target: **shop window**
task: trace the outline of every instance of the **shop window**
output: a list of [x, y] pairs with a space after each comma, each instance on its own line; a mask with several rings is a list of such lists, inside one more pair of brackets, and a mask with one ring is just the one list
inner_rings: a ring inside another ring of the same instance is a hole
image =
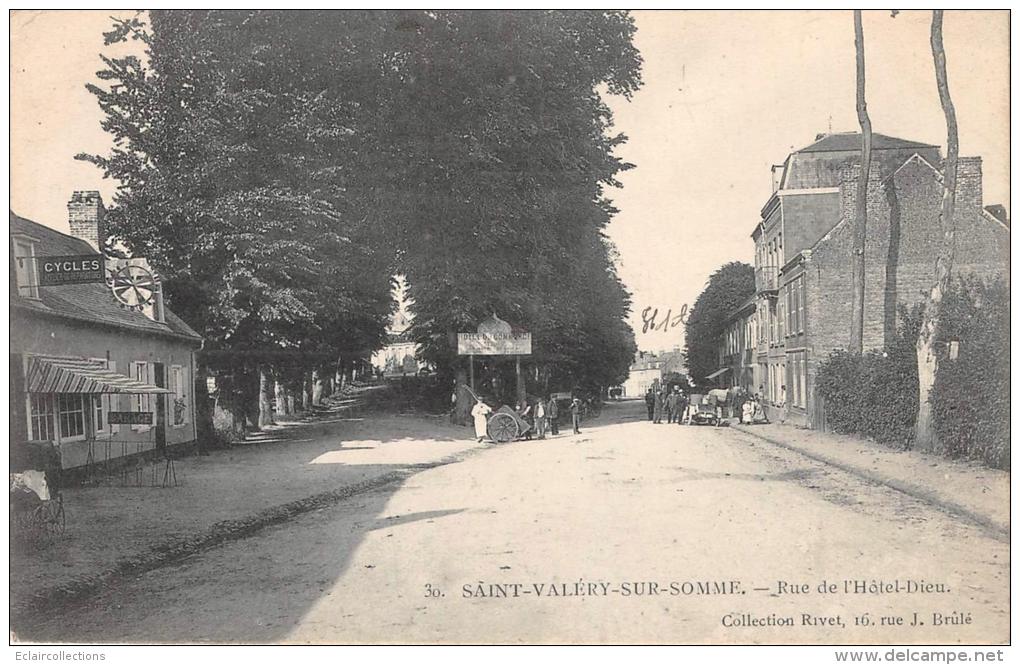
[[31, 394], [29, 398], [31, 440], [42, 441], [54, 441], [54, 412], [52, 395], [44, 394]]
[[25, 238], [15, 238], [12, 242], [15, 260], [15, 277], [17, 284], [17, 291], [19, 296], [23, 297], [39, 299], [39, 292], [35, 252], [35, 243]]
[[[136, 380], [144, 383], [151, 384], [150, 373], [150, 363], [143, 361], [132, 363], [132, 377]], [[147, 394], [139, 394], [133, 396], [133, 410], [137, 412], [151, 412], [151, 395]], [[149, 425], [136, 425], [131, 427], [136, 430], [148, 429]]]
[[86, 398], [78, 394], [58, 394], [57, 409], [60, 439], [68, 439], [85, 436], [85, 418]]
[[95, 432], [100, 433], [105, 432], [105, 425], [103, 397], [102, 395], [97, 395], [93, 398], [94, 410], [94, 422]]

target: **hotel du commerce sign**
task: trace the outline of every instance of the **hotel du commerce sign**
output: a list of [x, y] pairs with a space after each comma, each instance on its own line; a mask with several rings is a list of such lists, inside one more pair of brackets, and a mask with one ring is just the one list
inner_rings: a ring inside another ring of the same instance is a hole
[[458, 355], [481, 356], [527, 356], [532, 354], [532, 340], [531, 333], [513, 333], [509, 324], [503, 321], [494, 314], [489, 318], [483, 321], [478, 327], [477, 332], [458, 333], [457, 338]]

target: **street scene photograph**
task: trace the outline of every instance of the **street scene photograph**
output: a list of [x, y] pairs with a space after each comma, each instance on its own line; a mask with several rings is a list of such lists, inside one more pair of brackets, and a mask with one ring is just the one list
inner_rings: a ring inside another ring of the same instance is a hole
[[1010, 405], [1010, 10], [438, 10], [10, 10], [9, 351], [9, 658], [111, 661], [128, 645], [157, 645], [172, 658], [190, 658], [178, 645], [665, 645], [718, 648], [745, 663], [768, 645], [821, 649], [813, 662], [1005, 662], [1011, 646]]

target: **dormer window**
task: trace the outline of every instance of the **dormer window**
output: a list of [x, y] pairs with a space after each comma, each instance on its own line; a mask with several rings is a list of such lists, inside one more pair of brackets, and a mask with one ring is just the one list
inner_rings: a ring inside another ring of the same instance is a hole
[[38, 277], [36, 264], [35, 239], [22, 235], [11, 235], [12, 255], [15, 265], [15, 276], [18, 295], [25, 298], [39, 299]]

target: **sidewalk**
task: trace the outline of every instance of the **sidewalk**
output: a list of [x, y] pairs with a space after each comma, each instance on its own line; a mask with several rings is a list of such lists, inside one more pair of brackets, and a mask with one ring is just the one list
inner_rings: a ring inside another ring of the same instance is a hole
[[912, 451], [895, 450], [876, 443], [851, 436], [805, 429], [775, 423], [751, 426], [731, 423], [732, 428], [892, 488], [984, 527], [999, 537], [1008, 537], [1010, 529], [1010, 473], [965, 461], [959, 461]]
[[67, 520], [66, 533], [12, 544], [10, 566], [12, 616], [30, 614], [85, 595], [123, 573], [139, 571], [194, 552], [349, 495], [395, 483], [421, 466], [447, 462], [478, 446], [467, 429], [450, 425], [445, 418], [366, 413], [346, 400], [311, 419], [272, 426], [242, 445], [175, 461], [179, 487], [118, 487], [116, 477], [99, 486], [68, 488], [63, 491]]

